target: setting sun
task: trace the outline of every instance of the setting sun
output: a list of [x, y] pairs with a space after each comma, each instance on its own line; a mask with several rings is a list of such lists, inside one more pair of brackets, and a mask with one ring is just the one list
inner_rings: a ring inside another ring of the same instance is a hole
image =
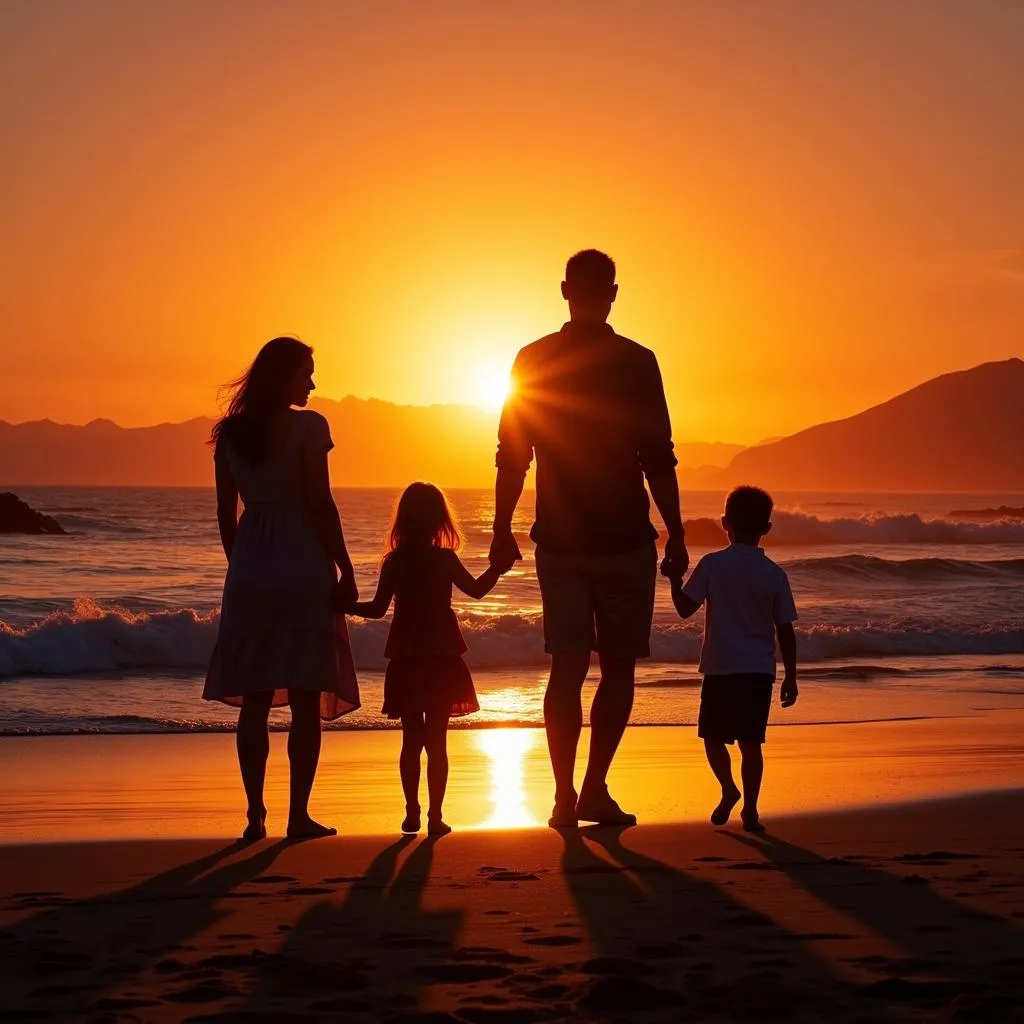
[[511, 382], [508, 374], [493, 368], [481, 370], [476, 376], [474, 402], [486, 409], [496, 411], [500, 410], [511, 390]]

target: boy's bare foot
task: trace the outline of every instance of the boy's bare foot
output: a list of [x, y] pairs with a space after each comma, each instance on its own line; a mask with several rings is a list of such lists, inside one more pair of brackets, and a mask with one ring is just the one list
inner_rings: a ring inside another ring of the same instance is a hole
[[755, 833], [764, 833], [768, 830], [760, 820], [756, 811], [752, 813], [741, 812], [741, 821], [743, 829], [748, 832]]
[[337, 835], [337, 829], [320, 823], [308, 816], [296, 821], [289, 821], [286, 832], [287, 838], [305, 840]]
[[427, 830], [429, 836], [441, 836], [446, 835], [452, 832], [452, 827], [445, 822], [439, 817], [435, 818], [428, 818], [428, 826]]
[[406, 816], [401, 826], [401, 830], [403, 834], [413, 834], [418, 833], [421, 827], [421, 816], [419, 807], [411, 808], [407, 807]]
[[741, 797], [741, 794], [738, 788], [734, 787], [731, 790], [723, 789], [721, 801], [711, 814], [710, 820], [713, 825], [718, 826], [724, 826], [728, 821], [732, 810]]

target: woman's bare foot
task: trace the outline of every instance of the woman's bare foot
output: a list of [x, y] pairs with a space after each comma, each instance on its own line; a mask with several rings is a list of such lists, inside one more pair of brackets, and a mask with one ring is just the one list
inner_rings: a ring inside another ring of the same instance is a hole
[[739, 789], [734, 786], [731, 790], [723, 789], [721, 801], [711, 814], [710, 820], [713, 825], [718, 826], [724, 826], [728, 821], [732, 810], [741, 797]]
[[428, 835], [437, 836], [441, 836], [446, 835], [452, 832], [452, 828], [439, 817], [428, 819]]
[[308, 816], [288, 823], [286, 834], [289, 839], [313, 839], [337, 835], [337, 829], [320, 823]]
[[418, 807], [407, 807], [406, 812], [406, 816], [401, 826], [401, 830], [403, 834], [413, 834], [418, 833], [421, 827], [421, 817], [420, 808]]

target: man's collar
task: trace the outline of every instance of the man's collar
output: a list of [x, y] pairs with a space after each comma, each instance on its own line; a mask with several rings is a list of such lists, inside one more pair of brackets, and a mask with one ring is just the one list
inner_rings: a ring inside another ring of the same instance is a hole
[[574, 321], [570, 320], [565, 323], [561, 329], [562, 333], [577, 335], [609, 335], [614, 334], [614, 330], [609, 323], [605, 322], [579, 321]]

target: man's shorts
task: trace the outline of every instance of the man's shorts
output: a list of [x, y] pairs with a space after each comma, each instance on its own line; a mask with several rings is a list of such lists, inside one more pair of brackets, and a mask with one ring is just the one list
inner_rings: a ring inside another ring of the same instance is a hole
[[550, 654], [583, 653], [593, 651], [628, 658], [648, 657], [650, 653], [650, 635], [653, 618], [657, 561], [656, 549], [652, 544], [631, 552], [605, 555], [562, 555], [536, 548], [535, 563], [542, 597], [545, 649]]
[[764, 744], [766, 737], [766, 729], [771, 705], [774, 676], [767, 674], [750, 673], [726, 675], [706, 675], [702, 684], [698, 726], [698, 737], [716, 742], [731, 744], [737, 741]]

